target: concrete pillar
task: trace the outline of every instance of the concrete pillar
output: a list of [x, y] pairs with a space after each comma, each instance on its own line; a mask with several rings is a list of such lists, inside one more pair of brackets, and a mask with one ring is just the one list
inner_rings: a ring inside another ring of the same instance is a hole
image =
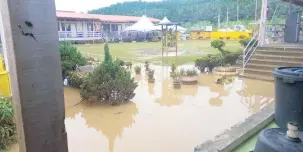
[[[3, 23], [2, 25], [3, 21], [1, 15], [1, 11], [0, 13], [0, 29], [1, 39], [3, 40], [1, 40], [3, 52], [3, 58], [5, 65], [5, 70], [9, 72], [8, 61], [7, 56], [7, 52], [6, 45], [4, 39], [5, 35], [4, 34]], [[2, 62], [1, 60], [0, 62]]]
[[292, 0], [289, 0], [289, 5], [288, 14], [290, 14], [292, 10], [293, 2]]
[[267, 7], [268, 5], [267, 0], [262, 0], [262, 4], [261, 15], [260, 24], [259, 39], [259, 45], [264, 45], [265, 43], [266, 30], [267, 22]]
[[[58, 39], [56, 15], [55, 0], [45, 0], [41, 1], [33, 0], [0, 0], [0, 8], [3, 24], [9, 65], [14, 107], [17, 129], [17, 136], [20, 152], [67, 152], [67, 137], [64, 124], [65, 114], [61, 67]], [[21, 33], [33, 33], [27, 36]]]

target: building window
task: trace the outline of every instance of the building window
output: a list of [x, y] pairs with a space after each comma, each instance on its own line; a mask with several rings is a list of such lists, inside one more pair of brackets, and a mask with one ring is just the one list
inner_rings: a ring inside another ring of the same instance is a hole
[[91, 23], [87, 23], [87, 31], [93, 31], [93, 24]]
[[66, 26], [66, 31], [71, 31], [71, 24], [67, 23]]
[[110, 25], [108, 24], [103, 24], [103, 30], [106, 31], [110, 31]]
[[111, 31], [118, 31], [118, 25], [116, 24], [112, 24], [111, 27]]
[[61, 23], [61, 31], [65, 31], [65, 24], [63, 23]]
[[57, 26], [57, 30], [60, 31], [60, 23], [58, 21]]

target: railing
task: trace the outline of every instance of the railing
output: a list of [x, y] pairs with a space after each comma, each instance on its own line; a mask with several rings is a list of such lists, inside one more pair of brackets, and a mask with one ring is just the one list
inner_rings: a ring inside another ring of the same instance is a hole
[[265, 43], [268, 44], [273, 44], [284, 43], [284, 36], [285, 24], [268, 24], [266, 28], [266, 32], [265, 41], [266, 39]]
[[102, 31], [87, 31], [83, 32], [75, 31], [58, 31], [59, 40], [93, 40], [107, 38], [108, 36], [108, 34], [106, 32]]
[[245, 67], [256, 50], [259, 44], [258, 40], [259, 38], [259, 33], [257, 32], [249, 42], [245, 48], [244, 47], [243, 54], [243, 73], [245, 70], [244, 71]]

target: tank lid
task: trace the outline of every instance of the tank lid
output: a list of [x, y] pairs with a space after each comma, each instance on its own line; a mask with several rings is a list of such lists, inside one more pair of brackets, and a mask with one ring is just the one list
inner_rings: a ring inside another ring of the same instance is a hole
[[280, 68], [276, 68], [273, 72], [273, 73], [275, 77], [283, 79], [284, 82], [295, 83], [293, 82], [299, 81], [303, 81], [303, 67], [278, 67]]

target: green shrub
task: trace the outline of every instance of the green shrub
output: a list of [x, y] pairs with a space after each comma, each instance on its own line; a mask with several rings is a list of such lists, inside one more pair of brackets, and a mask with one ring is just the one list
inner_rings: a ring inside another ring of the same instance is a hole
[[249, 43], [251, 40], [250, 46], [253, 46], [254, 44], [254, 47], [257, 47], [258, 43], [257, 45], [258, 42], [255, 42], [258, 40], [254, 39], [253, 40], [251, 39], [243, 39], [245, 40], [240, 40], [239, 42], [242, 46], [246, 47]]
[[16, 128], [15, 126], [13, 108], [11, 102], [12, 102], [10, 98], [4, 98], [0, 97], [0, 152], [2, 148], [3, 149], [7, 149], [9, 146], [14, 140], [14, 138], [16, 134]]
[[186, 71], [182, 68], [179, 73], [180, 73], [180, 76], [186, 76]]
[[171, 69], [173, 73], [175, 72], [176, 68], [177, 68], [175, 64], [172, 64]]
[[83, 85], [84, 80], [88, 75], [87, 73], [75, 72], [70, 72], [69, 75], [69, 83], [70, 83], [72, 87], [79, 88], [81, 88], [82, 83]]
[[145, 61], [145, 65], [143, 66], [145, 66], [145, 70], [147, 71], [151, 70], [149, 68], [149, 62], [147, 61]]
[[87, 60], [83, 56], [77, 49], [77, 48], [73, 46], [69, 43], [65, 42], [60, 42], [60, 49], [61, 61], [62, 73], [63, 77], [68, 76], [69, 72], [70, 72], [75, 70], [77, 65], [79, 66], [83, 66], [83, 65], [87, 64]]
[[140, 74], [141, 72], [141, 67], [140, 66], [136, 66], [135, 68], [135, 72], [136, 74]]
[[124, 64], [128, 67], [127, 68], [131, 69], [132, 67], [132, 62], [127, 62]]
[[186, 72], [186, 76], [198, 76], [198, 72], [194, 69], [190, 70], [189, 68]]
[[120, 66], [118, 61], [113, 62], [110, 55], [108, 45], [105, 45], [105, 60], [91, 73], [90, 73], [88, 77], [84, 79], [84, 83], [81, 86], [81, 94], [82, 98], [87, 100], [91, 97], [95, 97], [102, 102], [111, 104], [113, 105], [128, 102], [132, 99], [135, 95], [134, 91], [138, 85], [134, 82], [134, 78], [131, 77], [131, 73], [124, 68]]
[[204, 72], [205, 68], [207, 68], [208, 67], [211, 72], [215, 67], [220, 66], [226, 65], [225, 64], [224, 57], [221, 55], [209, 55], [205, 57], [203, 57], [201, 58], [196, 60], [195, 65], [201, 72]]
[[175, 71], [175, 72], [172, 77], [175, 77], [177, 73], [178, 76], [198, 76], [198, 72], [194, 69], [191, 69], [185, 70], [183, 68], [179, 71], [181, 72]]
[[242, 53], [240, 52], [238, 53], [228, 53], [224, 58], [224, 64], [227, 65], [232, 65], [236, 64], [238, 60]]
[[227, 54], [226, 53], [223, 49], [224, 46], [226, 45], [224, 41], [220, 40], [215, 40], [211, 42], [211, 46], [214, 48], [218, 49], [222, 54], [223, 55]]
[[120, 66], [125, 66], [125, 61], [118, 59], [117, 58], [117, 63], [118, 61]]

